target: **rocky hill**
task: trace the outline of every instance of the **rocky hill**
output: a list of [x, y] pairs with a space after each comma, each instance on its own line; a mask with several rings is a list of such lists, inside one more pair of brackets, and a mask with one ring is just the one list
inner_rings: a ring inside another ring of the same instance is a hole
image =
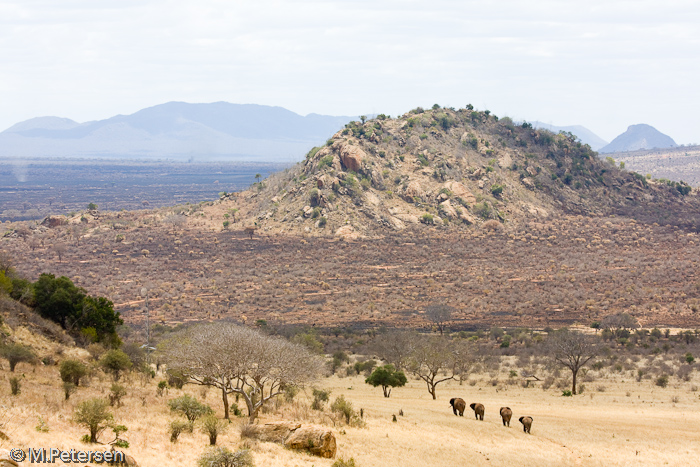
[[700, 225], [697, 212], [698, 198], [688, 187], [655, 183], [638, 174], [628, 172], [600, 159], [592, 149], [567, 133], [556, 134], [527, 124], [516, 125], [508, 118], [500, 119], [486, 111], [436, 108], [430, 110], [416, 109], [396, 119], [382, 115], [366, 122], [351, 122], [322, 146], [311, 150], [303, 162], [283, 173], [277, 174], [241, 193], [223, 195], [220, 203], [208, 209], [212, 219], [234, 213], [233, 219], [253, 228], [282, 233], [354, 236], [380, 234], [388, 230], [400, 231], [420, 224], [449, 229], [462, 229], [480, 225], [496, 229], [503, 223], [516, 223], [566, 214], [593, 216], [620, 214], [651, 222]]
[[657, 148], [669, 148], [677, 146], [674, 140], [670, 137], [660, 132], [652, 126], [645, 124], [630, 125], [625, 132], [618, 136], [609, 144], [600, 149], [601, 153], [632, 151]]

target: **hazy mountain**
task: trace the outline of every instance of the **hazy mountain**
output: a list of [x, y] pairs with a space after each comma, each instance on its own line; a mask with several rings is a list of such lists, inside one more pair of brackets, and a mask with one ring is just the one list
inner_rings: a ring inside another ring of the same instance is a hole
[[582, 143], [587, 144], [594, 150], [598, 151], [601, 148], [608, 144], [608, 142], [604, 140], [590, 130], [580, 125], [566, 126], [557, 126], [536, 121], [537, 122], [532, 122], [533, 127], [545, 129], [549, 130], [555, 133], [564, 132], [569, 132], [577, 136]]
[[676, 147], [677, 145], [672, 138], [660, 132], [650, 125], [644, 124], [630, 125], [625, 132], [618, 136], [609, 144], [601, 148], [599, 152], [604, 153], [634, 151], [642, 149], [663, 148]]
[[21, 122], [0, 133], [0, 157], [57, 157], [66, 156], [79, 157], [232, 159], [262, 161], [300, 161], [310, 148], [322, 143], [355, 117], [338, 117], [313, 114], [302, 116], [280, 107], [232, 104], [224, 102], [205, 104], [192, 104], [180, 102], [171, 102], [141, 110], [131, 115], [119, 115], [108, 119], [80, 124], [71, 120], [57, 117], [40, 117]]

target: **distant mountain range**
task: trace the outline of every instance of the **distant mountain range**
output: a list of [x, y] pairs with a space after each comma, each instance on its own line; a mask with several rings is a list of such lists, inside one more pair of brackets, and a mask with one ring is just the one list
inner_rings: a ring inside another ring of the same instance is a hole
[[605, 153], [635, 151], [642, 149], [667, 148], [678, 146], [672, 138], [660, 132], [650, 125], [644, 124], [630, 125], [627, 130], [616, 138], [609, 144], [601, 148], [598, 152]]
[[534, 127], [548, 130], [554, 133], [565, 132], [569, 132], [577, 136], [582, 143], [587, 144], [594, 150], [597, 151], [609, 143], [604, 140], [588, 129], [580, 125], [566, 126], [557, 126], [536, 121], [535, 122], [531, 122]]
[[140, 110], [132, 115], [120, 115], [104, 120], [82, 123], [60, 117], [39, 117], [19, 123], [0, 133], [0, 157], [56, 157], [189, 159], [204, 160], [221, 159], [266, 162], [289, 162], [301, 160], [309, 149], [322, 143], [349, 122], [360, 118], [347, 116], [328, 116], [313, 114], [302, 116], [280, 107], [220, 102], [205, 104], [172, 102]]

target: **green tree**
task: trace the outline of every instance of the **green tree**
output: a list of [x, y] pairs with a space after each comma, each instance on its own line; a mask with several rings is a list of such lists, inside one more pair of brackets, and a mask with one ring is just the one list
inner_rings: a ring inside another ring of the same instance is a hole
[[391, 388], [398, 387], [402, 387], [408, 382], [404, 372], [395, 370], [394, 366], [389, 364], [375, 369], [373, 373], [366, 379], [366, 383], [370, 384], [374, 387], [381, 386], [383, 391], [384, 397], [390, 398]]
[[65, 382], [72, 382], [76, 387], [80, 385], [80, 380], [87, 374], [88, 370], [87, 366], [80, 361], [68, 359], [61, 362], [59, 369], [61, 379]]
[[76, 316], [78, 307], [86, 295], [84, 290], [75, 286], [70, 279], [64, 276], [57, 278], [52, 274], [41, 274], [34, 286], [34, 297], [37, 311], [44, 317], [58, 323], [66, 330], [71, 319]]
[[98, 205], [92, 202], [88, 204], [87, 209], [93, 211], [98, 209]]
[[100, 365], [106, 373], [107, 372], [112, 373], [115, 381], [118, 381], [122, 372], [131, 368], [133, 364], [127, 355], [122, 350], [114, 349], [105, 353], [100, 360]]
[[14, 372], [16, 365], [21, 362], [33, 362], [37, 358], [31, 348], [17, 343], [13, 343], [0, 347], [0, 357], [7, 359], [10, 366], [10, 371]]
[[262, 176], [262, 175], [258, 173], [256, 174], [255, 175], [255, 179], [256, 179], [259, 184], [260, 182], [260, 180]]
[[194, 397], [187, 394], [182, 396], [168, 401], [168, 406], [172, 412], [177, 412], [185, 416], [189, 422], [193, 423], [199, 418], [206, 415], [212, 414], [213, 410], [210, 406], [199, 401]]
[[108, 404], [106, 400], [99, 398], [93, 398], [82, 402], [77, 406], [72, 420], [77, 424], [86, 427], [89, 431], [89, 443], [97, 443], [97, 438], [106, 428], [110, 426], [113, 420], [113, 415], [107, 410]]

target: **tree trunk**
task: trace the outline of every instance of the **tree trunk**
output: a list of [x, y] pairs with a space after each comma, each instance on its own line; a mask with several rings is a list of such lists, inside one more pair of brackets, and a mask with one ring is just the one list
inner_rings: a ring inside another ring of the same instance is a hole
[[230, 420], [229, 411], [229, 406], [226, 388], [222, 388], [222, 397], [225, 411], [224, 409], [225, 414], [224, 419], [229, 420]]
[[576, 389], [577, 374], [578, 370], [572, 370], [572, 394], [575, 395], [577, 394]]

